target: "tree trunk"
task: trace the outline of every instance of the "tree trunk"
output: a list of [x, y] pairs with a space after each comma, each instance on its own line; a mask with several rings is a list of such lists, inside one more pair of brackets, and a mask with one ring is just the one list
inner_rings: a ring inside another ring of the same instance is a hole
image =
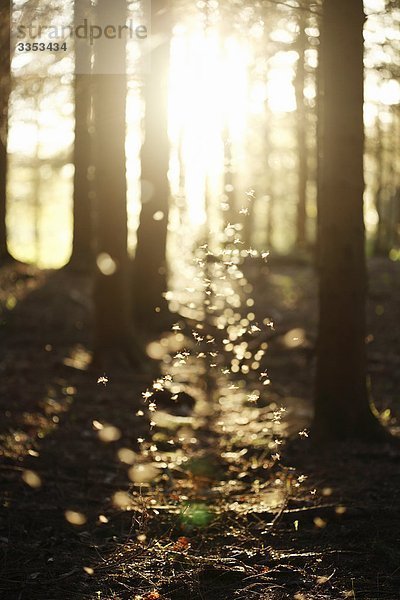
[[226, 217], [225, 221], [235, 225], [239, 220], [239, 210], [237, 198], [237, 191], [235, 187], [234, 166], [232, 152], [232, 143], [230, 137], [228, 125], [226, 125], [223, 132], [224, 152], [224, 194], [228, 205], [228, 209], [226, 212]]
[[296, 246], [301, 249], [305, 248], [307, 243], [306, 222], [306, 197], [308, 174], [307, 145], [306, 137], [307, 117], [304, 95], [305, 75], [305, 54], [307, 39], [305, 31], [306, 24], [305, 11], [301, 10], [299, 20], [299, 33], [297, 39], [296, 47], [299, 57], [297, 63], [295, 80], [294, 85], [295, 89], [297, 110], [296, 111], [297, 155], [298, 153], [298, 191], [297, 208], [296, 231]]
[[266, 189], [268, 197], [267, 211], [266, 240], [267, 247], [270, 252], [274, 250], [274, 243], [273, 239], [274, 227], [275, 190], [275, 175], [273, 166], [271, 164], [273, 149], [273, 139], [271, 134], [272, 118], [272, 114], [268, 107], [266, 107], [267, 125], [265, 131], [266, 155], [265, 165], [266, 171]]
[[10, 36], [11, 6], [9, 1], [2, 3], [0, 14], [1, 18], [0, 31], [1, 41], [0, 64], [0, 262], [10, 258], [7, 245], [6, 213], [7, 195], [6, 189], [7, 175], [7, 149], [8, 127], [8, 104], [11, 84], [10, 63], [11, 59], [10, 52]]
[[168, 315], [168, 305], [163, 295], [167, 290], [167, 269], [166, 252], [170, 189], [168, 179], [169, 155], [168, 122], [168, 102], [167, 96], [170, 35], [169, 17], [165, 0], [151, 0], [151, 31], [155, 45], [151, 52], [151, 68], [145, 79], [144, 92], [145, 103], [144, 140], [141, 151], [141, 196], [142, 206], [137, 234], [137, 246], [134, 262], [133, 289], [133, 310], [136, 323], [147, 330], [159, 328], [160, 321], [156, 316], [158, 312], [162, 318]]
[[[95, 170], [97, 221], [97, 264], [94, 289], [95, 317], [95, 362], [102, 364], [106, 361], [116, 362], [135, 361], [132, 340], [129, 283], [130, 266], [127, 247], [127, 218], [125, 140], [126, 117], [125, 113], [127, 84], [125, 70], [126, 51], [125, 40], [112, 39], [95, 45], [94, 106], [96, 146], [95, 161]], [[100, 24], [119, 24], [126, 22], [126, 0], [97, 0], [97, 19]]]
[[316, 221], [316, 228], [314, 254], [314, 263], [317, 269], [319, 267], [320, 253], [320, 207], [322, 200], [322, 166], [323, 162], [322, 151], [322, 143], [323, 137], [322, 133], [323, 127], [324, 103], [323, 76], [322, 70], [323, 68], [323, 48], [324, 42], [321, 29], [321, 22], [319, 22], [319, 34], [318, 61], [316, 75], [316, 186], [317, 190], [316, 201], [317, 212]]
[[363, 29], [364, 17], [362, 0], [325, 0], [323, 15], [323, 49], [322, 70], [324, 89], [324, 101], [321, 180], [320, 227], [319, 335], [318, 339], [314, 429], [315, 438], [359, 438], [371, 436], [380, 431], [380, 425], [371, 412], [366, 382], [367, 368], [365, 339], [366, 335], [366, 280], [365, 241], [363, 217], [363, 153], [364, 143], [363, 120]]
[[394, 110], [393, 115], [394, 127], [393, 125], [394, 137], [394, 148], [392, 156], [394, 165], [395, 179], [395, 185], [393, 201], [394, 205], [394, 213], [392, 225], [392, 247], [397, 248], [400, 246], [400, 173], [396, 158], [400, 155], [400, 110]]
[[[88, 40], [78, 40], [75, 45], [75, 81], [74, 85], [75, 105], [74, 177], [73, 206], [73, 229], [72, 252], [69, 265], [74, 268], [86, 270], [92, 266], [94, 256], [93, 247], [92, 193], [92, 187], [89, 175], [90, 167], [92, 163], [92, 149], [90, 129], [90, 120], [92, 93], [91, 78], [91, 48]], [[85, 18], [89, 19], [91, 7], [90, 0], [75, 0], [74, 11], [74, 19], [76, 27], [82, 24]]]

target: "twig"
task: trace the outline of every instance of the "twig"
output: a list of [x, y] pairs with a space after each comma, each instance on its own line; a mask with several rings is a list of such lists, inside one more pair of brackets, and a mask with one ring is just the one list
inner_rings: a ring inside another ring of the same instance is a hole
[[295, 6], [286, 2], [282, 0], [265, 0], [265, 1], [270, 3], [271, 4], [284, 6], [291, 9], [296, 10], [300, 10], [319, 16], [323, 15], [322, 14], [321, 12], [312, 9], [310, 5], [309, 7], [303, 5]]
[[287, 509], [288, 502], [288, 498], [286, 498], [281, 508], [277, 514], [275, 516], [269, 525], [269, 529], [270, 531], [275, 527], [282, 517], [284, 513]]

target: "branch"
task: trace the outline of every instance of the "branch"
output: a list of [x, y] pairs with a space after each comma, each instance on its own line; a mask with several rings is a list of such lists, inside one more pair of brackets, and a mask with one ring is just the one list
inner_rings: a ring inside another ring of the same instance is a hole
[[318, 4], [310, 5], [311, 6], [300, 5], [296, 6], [282, 0], [265, 0], [263, 1], [268, 2], [271, 4], [283, 6], [295, 10], [299, 10], [304, 11], [311, 14], [319, 16], [322, 16], [322, 13], [317, 10], [316, 10], [312, 7], [316, 7], [320, 8]]

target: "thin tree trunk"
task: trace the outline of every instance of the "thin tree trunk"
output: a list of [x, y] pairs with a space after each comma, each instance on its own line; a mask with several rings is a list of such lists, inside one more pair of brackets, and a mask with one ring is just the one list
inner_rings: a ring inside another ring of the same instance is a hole
[[320, 213], [320, 207], [322, 200], [322, 168], [323, 160], [322, 151], [324, 103], [323, 77], [322, 70], [324, 40], [323, 38], [321, 21], [319, 21], [319, 34], [318, 61], [316, 75], [316, 187], [317, 191], [316, 200], [317, 213], [316, 220], [316, 229], [314, 255], [314, 262], [316, 267], [319, 268], [320, 252], [320, 238], [321, 234]]
[[[115, 362], [136, 361], [133, 342], [130, 313], [130, 288], [129, 283], [130, 265], [127, 247], [127, 220], [125, 138], [126, 120], [125, 113], [127, 84], [125, 70], [126, 51], [125, 40], [114, 39], [107, 42], [103, 41], [95, 46], [94, 105], [96, 145], [95, 159], [97, 211], [97, 265], [94, 291], [95, 311], [95, 361], [101, 364], [108, 361]], [[126, 0], [116, 0], [112, 3], [107, 0], [97, 0], [97, 19], [102, 24], [126, 23]]]
[[363, 29], [364, 17], [362, 0], [325, 0], [323, 15], [324, 51], [322, 65], [324, 84], [324, 105], [322, 150], [323, 160], [321, 173], [320, 232], [319, 332], [317, 354], [314, 435], [321, 440], [327, 437], [340, 438], [359, 438], [371, 436], [381, 430], [379, 424], [371, 412], [366, 382], [367, 368], [365, 339], [366, 335], [366, 288], [367, 284], [363, 214], [363, 154], [364, 142], [363, 119]]
[[144, 140], [141, 151], [141, 194], [142, 206], [137, 234], [137, 247], [134, 261], [133, 290], [133, 310], [136, 323], [148, 331], [158, 329], [163, 319], [157, 319], [157, 313], [162, 317], [168, 316], [168, 306], [163, 294], [167, 291], [167, 268], [166, 253], [170, 190], [168, 178], [169, 156], [168, 119], [168, 100], [167, 96], [169, 55], [170, 49], [170, 35], [169, 15], [166, 0], [151, 0], [151, 25], [152, 37], [156, 45], [151, 51], [151, 67], [145, 79], [144, 91], [145, 103]]
[[242, 230], [242, 240], [244, 244], [246, 249], [251, 249], [254, 241], [254, 233], [256, 225], [255, 203], [256, 199], [256, 193], [254, 196], [250, 197], [245, 208], [247, 208], [247, 212], [241, 216]]
[[271, 164], [271, 160], [273, 147], [272, 136], [270, 130], [270, 124], [272, 120], [272, 116], [271, 111], [267, 107], [267, 126], [265, 131], [266, 149], [266, 158], [265, 162], [266, 174], [266, 188], [268, 197], [267, 214], [266, 237], [267, 248], [271, 252], [274, 248], [273, 238], [274, 226], [275, 191], [275, 181], [274, 170]]
[[11, 83], [10, 63], [11, 59], [10, 52], [10, 34], [11, 12], [11, 6], [9, 1], [2, 3], [0, 14], [1, 16], [0, 33], [1, 37], [0, 68], [0, 262], [10, 258], [7, 245], [7, 230], [6, 226], [7, 196], [6, 188], [7, 184], [7, 162], [8, 114], [8, 106]]
[[298, 160], [298, 191], [297, 208], [296, 231], [296, 246], [301, 249], [305, 248], [307, 244], [306, 219], [306, 194], [307, 190], [308, 170], [306, 131], [306, 123], [307, 115], [304, 96], [305, 74], [305, 54], [307, 39], [305, 31], [306, 23], [306, 13], [302, 9], [299, 13], [299, 33], [297, 39], [296, 47], [299, 57], [297, 62], [295, 82], [296, 105], [297, 103], [296, 118], [297, 148]]
[[[396, 243], [396, 224], [397, 220], [396, 201], [396, 171], [399, 153], [396, 152], [397, 148], [392, 136], [388, 135], [386, 148], [390, 148], [390, 152], [387, 158], [387, 181], [388, 181], [386, 198], [387, 202], [386, 219], [387, 234], [386, 247], [386, 256], [389, 256], [390, 250], [394, 248]], [[395, 115], [392, 115], [393, 123], [392, 128], [395, 136], [396, 128], [396, 120]]]
[[228, 205], [228, 209], [226, 212], [226, 221], [232, 224], [239, 222], [239, 213], [237, 203], [237, 195], [235, 187], [233, 168], [232, 143], [231, 141], [228, 127], [226, 126], [223, 133], [224, 151], [224, 193], [226, 197], [226, 202]]
[[274, 194], [270, 193], [268, 197], [267, 216], [267, 236], [266, 234], [267, 242], [267, 247], [270, 252], [274, 250], [274, 242], [273, 238], [274, 226], [274, 218], [275, 198]]
[[394, 216], [392, 226], [392, 231], [393, 247], [400, 246], [400, 173], [397, 159], [396, 158], [400, 153], [400, 107], [394, 107], [393, 113], [394, 127], [393, 126], [394, 133], [394, 142], [393, 161], [397, 161], [394, 165], [394, 170], [395, 186], [393, 202], [394, 202]]
[[[91, 48], [88, 40], [77, 40], [75, 46], [75, 81], [74, 85], [75, 103], [74, 178], [73, 205], [73, 229], [72, 252], [69, 263], [71, 267], [85, 270], [91, 267], [94, 258], [93, 245], [92, 189], [89, 172], [92, 161], [92, 149], [90, 129], [90, 119], [92, 95], [91, 76]], [[75, 0], [74, 15], [75, 26], [81, 25], [85, 18], [89, 18], [91, 6], [90, 0]]]

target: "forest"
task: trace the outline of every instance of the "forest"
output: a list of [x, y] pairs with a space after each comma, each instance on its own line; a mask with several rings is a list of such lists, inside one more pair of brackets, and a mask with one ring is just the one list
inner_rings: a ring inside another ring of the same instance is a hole
[[400, 600], [400, 0], [0, 0], [0, 600]]

